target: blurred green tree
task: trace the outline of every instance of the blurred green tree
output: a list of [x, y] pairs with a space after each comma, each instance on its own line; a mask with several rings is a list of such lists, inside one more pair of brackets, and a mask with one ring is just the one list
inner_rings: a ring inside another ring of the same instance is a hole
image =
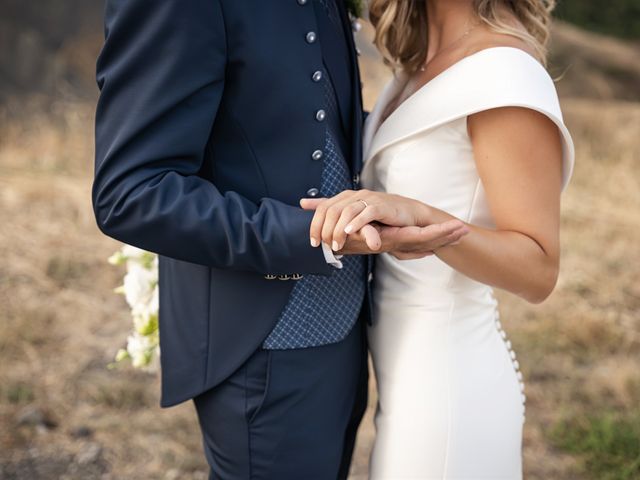
[[556, 11], [557, 18], [576, 24], [587, 29], [628, 39], [640, 39], [640, 0], [609, 0], [605, 2], [601, 2], [582, 0], [558, 0], [558, 5]]

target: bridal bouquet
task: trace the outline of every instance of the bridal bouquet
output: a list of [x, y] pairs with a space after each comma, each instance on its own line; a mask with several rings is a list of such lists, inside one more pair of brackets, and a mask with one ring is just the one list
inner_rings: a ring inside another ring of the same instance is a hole
[[108, 259], [111, 265], [126, 265], [126, 270], [123, 285], [115, 289], [116, 293], [123, 294], [131, 310], [133, 329], [128, 337], [126, 347], [118, 351], [115, 358], [116, 364], [128, 359], [135, 368], [139, 368], [151, 371], [157, 370], [159, 357], [159, 332], [158, 317], [159, 305], [158, 282], [158, 259], [156, 255], [132, 246], [126, 245]]

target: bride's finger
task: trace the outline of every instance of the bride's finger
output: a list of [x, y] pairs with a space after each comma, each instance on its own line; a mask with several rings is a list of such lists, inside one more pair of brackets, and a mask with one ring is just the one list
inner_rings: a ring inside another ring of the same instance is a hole
[[450, 235], [461, 229], [466, 228], [463, 222], [458, 220], [454, 220], [439, 224], [434, 224], [424, 227], [412, 226], [414, 227], [400, 227], [391, 234], [397, 250], [406, 252], [411, 251], [429, 251], [442, 245], [438, 242], [445, 239]]
[[379, 231], [375, 227], [368, 224], [363, 226], [360, 232], [363, 236], [368, 247], [373, 251], [377, 251], [382, 247], [382, 243]]
[[458, 241], [469, 232], [468, 227], [462, 222], [458, 220], [452, 220], [441, 224], [436, 224], [427, 226], [420, 229], [420, 240], [421, 248], [427, 247], [430, 249], [440, 248], [454, 242]]
[[316, 207], [315, 214], [312, 220], [310, 228], [310, 237], [311, 245], [315, 247], [319, 246], [322, 240], [322, 236], [323, 226], [325, 222], [327, 213], [332, 206], [343, 201], [354, 193], [350, 191], [344, 191], [339, 194], [331, 198], [325, 199], [317, 199], [322, 201]]
[[337, 251], [343, 248], [347, 238], [347, 234], [345, 231], [345, 227], [367, 207], [363, 201], [355, 201], [343, 209], [341, 216], [335, 226], [333, 233], [333, 249]]
[[462, 238], [469, 233], [469, 230], [464, 227], [457, 230], [451, 234], [445, 237], [438, 242], [440, 244], [435, 248], [443, 248], [445, 247], [459, 244]]
[[390, 254], [398, 260], [415, 260], [420, 259], [431, 256], [435, 254], [432, 252], [421, 253], [401, 252], [395, 252], [390, 252]]
[[381, 207], [377, 205], [368, 205], [354, 218], [346, 225], [344, 229], [344, 233], [349, 234], [358, 231], [367, 225], [375, 221], [380, 220], [381, 213], [384, 207]]
[[323, 225], [321, 234], [323, 242], [327, 243], [335, 251], [339, 250], [342, 247], [334, 242], [333, 235], [337, 224], [345, 209], [348, 209], [355, 201], [347, 195], [339, 201], [331, 204], [327, 209]]

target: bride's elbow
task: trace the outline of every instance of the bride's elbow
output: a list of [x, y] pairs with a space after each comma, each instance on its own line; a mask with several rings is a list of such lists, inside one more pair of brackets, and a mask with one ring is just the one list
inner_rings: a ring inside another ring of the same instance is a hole
[[559, 267], [557, 261], [550, 264], [545, 266], [539, 274], [531, 277], [527, 287], [521, 295], [526, 301], [532, 304], [541, 304], [549, 297], [554, 290], [558, 281]]

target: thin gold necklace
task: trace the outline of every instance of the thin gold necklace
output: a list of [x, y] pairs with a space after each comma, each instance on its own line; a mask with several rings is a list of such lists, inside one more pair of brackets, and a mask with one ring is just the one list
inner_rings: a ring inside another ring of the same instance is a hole
[[[461, 41], [469, 35], [481, 22], [476, 22], [465, 30], [462, 35], [448, 45], [444, 48], [437, 53], [443, 53], [441, 52], [446, 51]], [[420, 68], [421, 73], [425, 71], [427, 66], [433, 59], [429, 60], [425, 59], [425, 61]], [[470, 20], [467, 20], [467, 26]]]

